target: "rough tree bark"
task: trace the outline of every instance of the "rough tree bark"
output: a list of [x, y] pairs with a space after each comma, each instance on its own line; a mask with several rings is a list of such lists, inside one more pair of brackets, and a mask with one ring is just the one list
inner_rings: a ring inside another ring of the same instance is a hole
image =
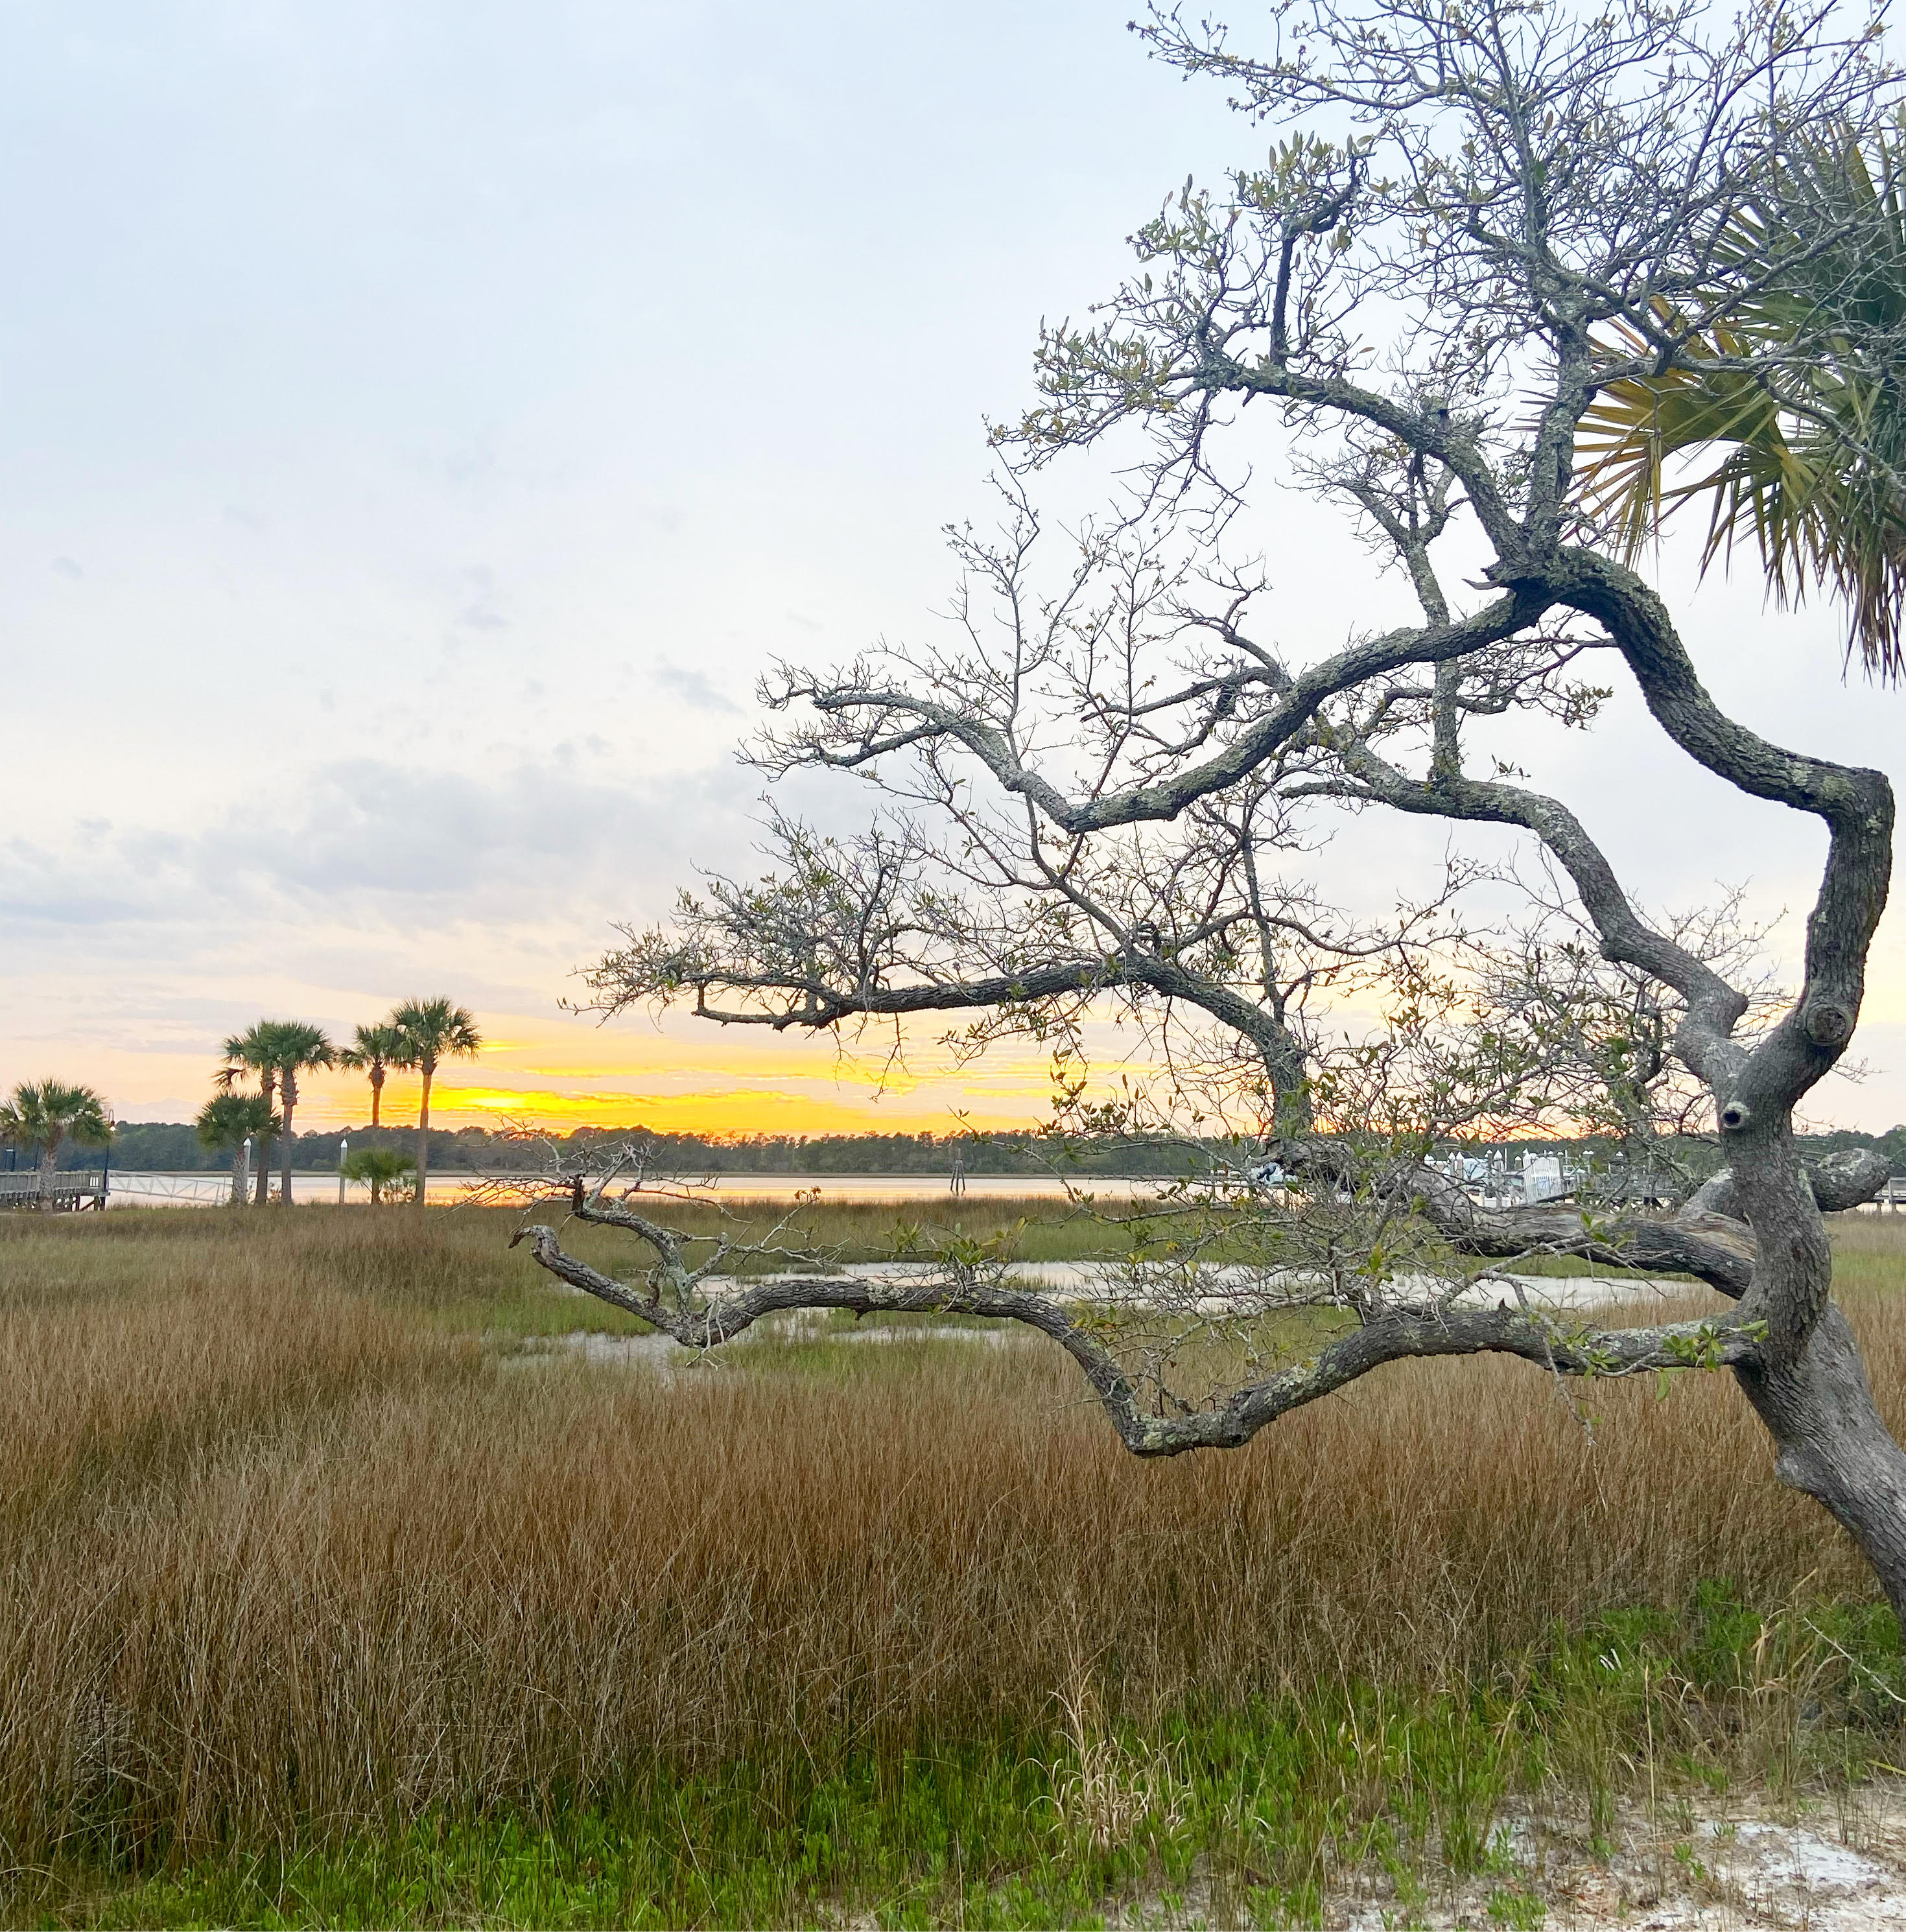
[[[268, 1205], [270, 1196], [272, 1137], [269, 1133], [262, 1133], [258, 1136], [255, 1149], [257, 1162], [254, 1198], [254, 1205]], [[260, 1070], [260, 1091], [268, 1111], [278, 1095], [278, 1076], [275, 1070], [268, 1067]]]
[[434, 1057], [426, 1054], [419, 1059], [421, 1088], [417, 1133], [416, 1176], [413, 1196], [416, 1206], [421, 1210], [426, 1203], [428, 1168], [428, 1141], [431, 1093], [436, 1066]]
[[281, 1089], [282, 1133], [281, 1147], [280, 1204], [287, 1207], [293, 1204], [292, 1164], [293, 1152], [293, 1117], [299, 1096], [296, 1067], [287, 1065], [283, 1070]]

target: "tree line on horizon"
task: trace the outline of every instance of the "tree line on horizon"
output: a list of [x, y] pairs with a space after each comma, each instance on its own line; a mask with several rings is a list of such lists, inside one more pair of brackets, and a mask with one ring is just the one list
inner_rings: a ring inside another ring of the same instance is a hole
[[[626, 1129], [590, 1126], [533, 1137], [570, 1163], [578, 1156], [641, 1142], [658, 1168], [686, 1174], [944, 1174], [956, 1157], [969, 1176], [1034, 1174], [1055, 1166], [1082, 1179], [1112, 1173], [1172, 1175], [1183, 1172], [1189, 1146], [1182, 1139], [1145, 1144], [1125, 1136], [1069, 1141], [1061, 1154], [1052, 1136], [1034, 1129], [992, 1131], [844, 1133], [818, 1135], [665, 1132], [638, 1126]], [[430, 1168], [477, 1173], [519, 1170], [527, 1163], [522, 1132], [472, 1125], [430, 1130]], [[134, 1169], [182, 1170], [209, 1165], [193, 1123], [117, 1123], [113, 1130], [113, 1159]], [[415, 1130], [362, 1124], [296, 1133], [291, 1137], [294, 1172], [336, 1172], [344, 1142], [356, 1153], [381, 1148], [398, 1151]], [[1896, 1172], [1906, 1172], [1906, 1123], [1877, 1135], [1845, 1128], [1797, 1138], [1811, 1156], [1865, 1148], [1885, 1153]], [[1595, 1152], [1589, 1142], [1517, 1143], [1526, 1153]]]

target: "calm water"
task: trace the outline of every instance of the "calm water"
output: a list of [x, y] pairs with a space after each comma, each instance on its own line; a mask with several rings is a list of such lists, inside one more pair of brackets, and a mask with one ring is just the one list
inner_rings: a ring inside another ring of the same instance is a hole
[[[740, 1200], [788, 1197], [797, 1190], [818, 1190], [825, 1202], [860, 1202], [951, 1198], [950, 1178], [944, 1175], [745, 1175], [719, 1176], [711, 1198]], [[227, 1198], [230, 1177], [203, 1172], [184, 1175], [115, 1172], [111, 1177], [109, 1205], [216, 1205]], [[1061, 1198], [1064, 1190], [1057, 1180], [1040, 1176], [968, 1176], [964, 1188], [967, 1198]], [[340, 1184], [333, 1175], [293, 1172], [292, 1196], [295, 1203], [337, 1203]], [[452, 1205], [464, 1197], [473, 1179], [467, 1172], [431, 1175], [426, 1191], [432, 1204]], [[1124, 1199], [1151, 1184], [1101, 1178], [1079, 1184], [1099, 1196]], [[347, 1202], [366, 1203], [369, 1190], [363, 1184], [350, 1184], [344, 1192]]]

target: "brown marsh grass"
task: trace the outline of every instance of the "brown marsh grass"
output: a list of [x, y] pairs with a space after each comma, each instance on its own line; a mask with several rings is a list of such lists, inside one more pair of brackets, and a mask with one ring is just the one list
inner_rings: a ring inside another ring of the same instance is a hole
[[[1112, 1720], [1352, 1684], [1411, 1693], [1499, 1673], [1550, 1630], [1616, 1607], [1682, 1605], [1704, 1581], [1727, 1579], [1748, 1606], [1872, 1591], [1855, 1553], [1817, 1509], [1774, 1484], [1765, 1438], [1725, 1378], [1594, 1387], [1594, 1425], [1526, 1366], [1485, 1360], [1400, 1366], [1284, 1421], [1245, 1450], [1148, 1465], [1126, 1456], [1054, 1352], [941, 1340], [803, 1348], [784, 1364], [771, 1344], [672, 1375], [515, 1353], [521, 1336], [621, 1319], [561, 1295], [504, 1244], [509, 1216], [302, 1209], [281, 1215], [162, 1210], [0, 1225], [0, 1389], [5, 1540], [0, 1556], [0, 1838], [16, 1870], [105, 1830], [122, 1856], [390, 1827], [431, 1809], [611, 1792], [659, 1762], [694, 1769], [745, 1756], [821, 1769], [851, 1750], [898, 1751], [921, 1736], [1045, 1726], [1083, 1684]], [[1897, 1426], [1906, 1372], [1906, 1221], [1842, 1219], [1843, 1296]]]

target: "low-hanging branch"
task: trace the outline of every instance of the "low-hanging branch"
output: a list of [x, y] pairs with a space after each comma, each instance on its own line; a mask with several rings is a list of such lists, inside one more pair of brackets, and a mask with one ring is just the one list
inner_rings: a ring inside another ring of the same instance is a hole
[[[703, 1352], [734, 1340], [768, 1316], [806, 1309], [869, 1315], [955, 1314], [1019, 1323], [1059, 1344], [1079, 1367], [1128, 1450], [1150, 1458], [1203, 1448], [1239, 1448], [1278, 1418], [1391, 1362], [1490, 1352], [1513, 1355], [1562, 1376], [1586, 1378], [1733, 1365], [1751, 1356], [1759, 1331], [1738, 1321], [1694, 1321], [1612, 1330], [1571, 1325], [1538, 1310], [1459, 1306], [1448, 1301], [1421, 1307], [1397, 1307], [1326, 1344], [1309, 1358], [1229, 1393], [1208, 1406], [1167, 1414], [1145, 1412], [1137, 1384], [1102, 1338], [1101, 1324], [1082, 1319], [1058, 1300], [956, 1265], [899, 1280], [804, 1274], [779, 1276], [671, 1304], [656, 1284], [644, 1290], [608, 1276], [564, 1250], [551, 1227], [531, 1223], [512, 1238], [559, 1280], [644, 1320], [683, 1347]], [[638, 1218], [587, 1204], [575, 1210], [584, 1222], [635, 1228]]]

